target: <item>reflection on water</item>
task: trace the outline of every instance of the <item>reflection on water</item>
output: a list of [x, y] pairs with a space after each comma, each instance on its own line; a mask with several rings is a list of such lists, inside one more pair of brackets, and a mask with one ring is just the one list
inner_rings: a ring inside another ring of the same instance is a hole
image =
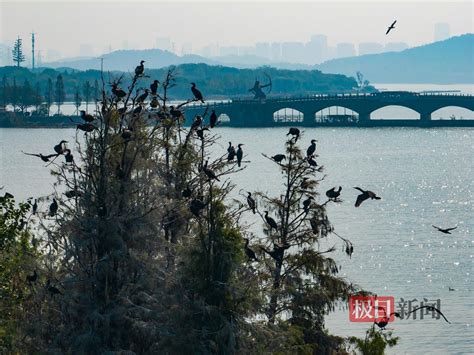
[[[474, 209], [474, 130], [467, 128], [438, 129], [400, 128], [369, 129], [357, 128], [313, 128], [305, 130], [301, 140], [304, 150], [312, 138], [318, 139], [319, 164], [324, 165], [327, 176], [321, 185], [322, 192], [333, 186], [343, 185], [342, 204], [330, 207], [328, 212], [337, 232], [354, 241], [355, 251], [350, 260], [339, 248], [334, 256], [342, 267], [340, 275], [379, 295], [394, 296], [396, 300], [441, 300], [441, 308], [452, 324], [430, 318], [422, 320], [397, 320], [387, 327], [401, 337], [400, 344], [387, 353], [470, 353], [474, 347], [473, 317]], [[23, 155], [20, 150], [46, 153], [61, 139], [74, 140], [75, 130], [47, 129], [0, 129], [0, 139], [2, 143], [0, 184], [20, 198], [52, 193], [54, 179], [38, 159]], [[273, 163], [264, 158], [260, 153], [273, 154], [282, 153], [286, 129], [243, 129], [221, 128], [214, 131], [220, 133], [219, 154], [224, 154], [228, 142], [244, 143], [245, 159], [250, 161], [245, 170], [233, 176], [237, 194], [240, 189], [265, 191], [276, 194], [281, 186], [281, 177]], [[328, 316], [327, 326], [334, 334], [363, 336], [369, 324], [349, 323], [347, 310], [342, 310]], [[356, 210], [353, 206], [357, 193], [353, 186], [360, 186], [374, 191], [383, 198], [379, 201], [369, 201]], [[443, 226], [459, 225], [452, 235], [441, 234], [432, 228], [432, 224]], [[338, 240], [331, 237], [326, 243], [340, 245]], [[247, 219], [252, 222], [253, 214], [248, 214]]]

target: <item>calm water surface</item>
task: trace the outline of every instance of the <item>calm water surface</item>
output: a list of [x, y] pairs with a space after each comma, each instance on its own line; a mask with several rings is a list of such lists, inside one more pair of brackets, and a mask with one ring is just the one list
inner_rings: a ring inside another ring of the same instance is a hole
[[[321, 185], [322, 192], [333, 186], [342, 185], [343, 204], [328, 208], [329, 217], [339, 234], [354, 241], [355, 252], [350, 260], [339, 248], [334, 257], [342, 266], [341, 275], [353, 282], [380, 295], [394, 296], [396, 301], [418, 299], [441, 300], [441, 309], [453, 324], [434, 319], [398, 320], [388, 326], [400, 340], [399, 345], [387, 353], [396, 354], [418, 354], [422, 353], [453, 354], [474, 352], [474, 295], [473, 291], [474, 231], [474, 129], [451, 129], [386, 128], [382, 129], [313, 128], [305, 130], [301, 143], [305, 150], [312, 138], [318, 139], [319, 164], [324, 165], [327, 176]], [[68, 129], [0, 129], [1, 152], [0, 157], [0, 185], [21, 199], [52, 193], [54, 179], [39, 159], [23, 155], [20, 151], [48, 153], [60, 139], [74, 140], [75, 131]], [[245, 144], [244, 150], [250, 162], [245, 170], [233, 176], [237, 194], [239, 189], [264, 191], [275, 195], [281, 187], [281, 176], [274, 165], [260, 154], [273, 154], [283, 152], [283, 143], [287, 130], [283, 128], [261, 129], [242, 129], [222, 128], [217, 131], [221, 136], [219, 148], [224, 154], [228, 141]], [[327, 326], [331, 332], [342, 336], [353, 335], [363, 336], [369, 325], [349, 322], [347, 310], [338, 310], [327, 318]], [[379, 201], [368, 201], [359, 208], [352, 207], [358, 192], [352, 186], [360, 186], [375, 191], [383, 198]], [[432, 229], [431, 224], [443, 226], [459, 226], [451, 235], [443, 235]], [[338, 238], [330, 237], [327, 244], [341, 246]]]

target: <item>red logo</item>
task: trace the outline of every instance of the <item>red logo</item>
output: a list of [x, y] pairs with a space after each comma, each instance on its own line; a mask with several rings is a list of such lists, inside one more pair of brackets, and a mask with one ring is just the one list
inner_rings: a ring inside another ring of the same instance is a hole
[[349, 299], [349, 320], [352, 322], [379, 322], [383, 321], [390, 322], [394, 321], [394, 297], [390, 296], [351, 296]]

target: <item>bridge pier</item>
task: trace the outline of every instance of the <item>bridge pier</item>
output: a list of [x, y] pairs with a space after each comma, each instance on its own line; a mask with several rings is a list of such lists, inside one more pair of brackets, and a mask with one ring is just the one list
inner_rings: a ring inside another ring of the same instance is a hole
[[431, 112], [427, 113], [428, 112], [424, 112], [420, 113], [420, 122], [422, 126], [429, 125], [429, 124], [431, 121]]
[[370, 112], [359, 112], [359, 126], [365, 127], [366, 126], [370, 126]]

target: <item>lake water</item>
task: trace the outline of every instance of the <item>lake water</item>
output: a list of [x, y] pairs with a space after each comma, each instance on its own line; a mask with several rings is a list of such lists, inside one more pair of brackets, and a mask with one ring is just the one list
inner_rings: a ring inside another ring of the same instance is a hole
[[[354, 242], [355, 252], [350, 260], [342, 251], [340, 241], [334, 235], [327, 240], [328, 245], [336, 244], [338, 248], [333, 257], [342, 265], [341, 276], [381, 296], [394, 296], [396, 304], [402, 298], [406, 300], [440, 299], [441, 309], [452, 324], [429, 317], [423, 320], [398, 319], [388, 326], [400, 340], [399, 345], [387, 352], [393, 354], [413, 354], [428, 353], [445, 354], [472, 353], [474, 349], [473, 321], [474, 317], [473, 269], [474, 261], [474, 130], [467, 128], [438, 129], [404, 128], [313, 128], [305, 130], [300, 143], [305, 150], [312, 138], [318, 139], [318, 163], [325, 166], [326, 177], [321, 186], [321, 191], [341, 184], [343, 204], [329, 207], [328, 213], [337, 233]], [[0, 157], [0, 185], [20, 199], [52, 193], [54, 179], [39, 159], [23, 155], [20, 151], [48, 153], [60, 139], [74, 140], [75, 131], [70, 129], [0, 129], [1, 152]], [[257, 190], [277, 194], [281, 187], [281, 177], [275, 165], [263, 157], [261, 153], [272, 155], [283, 152], [286, 128], [256, 129], [221, 128], [214, 131], [222, 136], [216, 149], [224, 154], [228, 141], [245, 144], [244, 149], [248, 163], [246, 169], [232, 177], [237, 193], [241, 189], [252, 191]], [[363, 337], [370, 323], [350, 323], [347, 310], [339, 310], [327, 318], [327, 326], [331, 332], [342, 336], [355, 335]], [[352, 207], [358, 192], [352, 186], [360, 186], [374, 191], [383, 198], [378, 201], [367, 201], [359, 208]], [[443, 227], [458, 226], [452, 235], [445, 235], [433, 230], [432, 223]]]

